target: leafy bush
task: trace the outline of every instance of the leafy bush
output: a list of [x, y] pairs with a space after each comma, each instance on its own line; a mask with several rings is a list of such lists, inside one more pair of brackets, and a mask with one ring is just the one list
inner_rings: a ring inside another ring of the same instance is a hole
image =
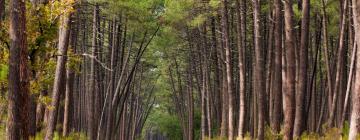
[[[53, 140], [87, 140], [87, 138], [85, 134], [83, 133], [74, 132], [69, 134], [68, 136], [64, 137], [60, 134], [57, 132], [55, 132], [54, 135]], [[35, 139], [33, 137], [32, 140], [43, 140], [45, 136], [44, 132], [42, 131], [38, 133], [37, 132]]]

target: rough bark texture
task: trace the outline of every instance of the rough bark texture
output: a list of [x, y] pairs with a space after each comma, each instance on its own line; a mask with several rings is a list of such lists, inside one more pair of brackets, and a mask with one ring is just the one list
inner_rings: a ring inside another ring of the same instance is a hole
[[298, 72], [299, 74], [299, 81], [297, 82], [296, 103], [295, 121], [294, 124], [294, 136], [295, 138], [300, 136], [302, 132], [303, 127], [305, 126], [303, 121], [304, 121], [303, 115], [305, 110], [304, 103], [304, 98], [307, 93], [308, 71], [307, 72], [308, 62], [308, 51], [309, 34], [310, 12], [310, 1], [308, 0], [302, 0], [302, 9], [301, 30], [300, 47], [299, 64], [299, 68]]
[[274, 3], [275, 10], [274, 17], [275, 22], [274, 29], [274, 42], [275, 48], [274, 52], [275, 52], [274, 56], [275, 58], [274, 73], [273, 90], [272, 92], [274, 100], [273, 111], [273, 117], [271, 120], [271, 128], [277, 133], [281, 132], [280, 131], [281, 111], [282, 83], [281, 73], [282, 65], [282, 13], [281, 4], [282, 4], [280, 0], [275, 0]]
[[[354, 140], [358, 138], [360, 131], [360, 56], [360, 49], [357, 49], [356, 53], [356, 66], [355, 73], [354, 90], [352, 94], [352, 110], [350, 122], [351, 122], [350, 125], [349, 140]], [[352, 0], [353, 15], [355, 34], [355, 42], [359, 47], [360, 43], [360, 13], [360, 1], [356, 0]]]
[[239, 66], [238, 64], [239, 70], [239, 95], [240, 99], [239, 104], [239, 111], [238, 130], [238, 136], [239, 138], [243, 138], [244, 134], [244, 130], [245, 110], [245, 94], [246, 90], [245, 87], [246, 86], [245, 81], [246, 70], [245, 69], [245, 58], [244, 54], [245, 50], [246, 29], [245, 12], [245, 2], [242, 0], [236, 0], [237, 15], [238, 19], [237, 28], [237, 38], [238, 52], [238, 56]]
[[29, 90], [29, 84], [27, 64], [28, 60], [26, 36], [26, 12], [25, 2], [20, 0], [11, 0], [9, 10], [10, 8], [10, 29], [9, 27], [10, 43], [9, 72], [8, 87], [8, 109], [7, 132], [7, 139], [10, 140], [29, 139], [28, 119], [29, 111], [28, 112]]
[[294, 118], [295, 109], [294, 105], [295, 101], [295, 77], [296, 71], [295, 73], [296, 68], [295, 55], [295, 45], [294, 41], [293, 24], [293, 13], [292, 0], [285, 0], [284, 6], [284, 10], [285, 14], [284, 13], [285, 21], [285, 58], [286, 62], [285, 63], [285, 81], [283, 81], [284, 90], [283, 91], [283, 96], [284, 120], [284, 139], [287, 140], [292, 139], [293, 130]]
[[228, 96], [228, 136], [229, 140], [232, 140], [234, 137], [234, 130], [233, 109], [233, 100], [232, 85], [232, 75], [231, 56], [231, 51], [229, 39], [229, 35], [228, 14], [228, 2], [227, 0], [223, 0], [222, 12], [222, 16], [221, 20], [222, 24], [223, 40], [223, 44], [225, 51], [225, 59], [226, 75], [227, 93], [226, 93]]
[[263, 66], [264, 62], [263, 57], [260, 30], [260, 5], [258, 0], [253, 0], [254, 14], [254, 36], [255, 56], [255, 60], [254, 77], [256, 82], [254, 82], [254, 90], [257, 97], [258, 112], [257, 119], [258, 117], [257, 137], [258, 139], [263, 140], [264, 138], [264, 130], [265, 110], [265, 84], [263, 79], [265, 78], [264, 75], [264, 70]]

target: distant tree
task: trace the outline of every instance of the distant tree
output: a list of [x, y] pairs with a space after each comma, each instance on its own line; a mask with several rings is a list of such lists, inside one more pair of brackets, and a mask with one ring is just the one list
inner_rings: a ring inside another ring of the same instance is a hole
[[60, 20], [59, 34], [57, 63], [56, 68], [52, 94], [51, 109], [49, 110], [48, 121], [46, 127], [46, 129], [45, 140], [51, 140], [53, 139], [54, 131], [57, 123], [58, 117], [57, 119], [58, 114], [59, 106], [61, 95], [66, 87], [65, 88], [65, 83], [66, 77], [64, 77], [64, 76], [66, 72], [66, 67], [65, 67], [67, 60], [67, 53], [69, 42], [69, 37], [71, 25], [71, 12], [66, 11], [65, 13], [61, 15]]

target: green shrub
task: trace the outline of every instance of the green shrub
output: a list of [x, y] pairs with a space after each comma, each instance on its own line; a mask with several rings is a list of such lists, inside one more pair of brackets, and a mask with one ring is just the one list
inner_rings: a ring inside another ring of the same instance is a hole
[[[85, 134], [84, 133], [76, 132], [76, 133], [74, 132], [69, 134], [68, 136], [64, 137], [60, 134], [57, 132], [55, 132], [54, 135], [53, 140], [87, 140], [87, 138]], [[44, 132], [42, 130], [40, 133], [39, 131], [36, 135], [35, 139], [32, 138], [32, 140], [43, 140], [45, 136]]]

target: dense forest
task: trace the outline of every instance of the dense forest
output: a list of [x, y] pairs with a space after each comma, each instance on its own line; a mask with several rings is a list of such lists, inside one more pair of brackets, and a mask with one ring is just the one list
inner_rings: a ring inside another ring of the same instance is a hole
[[13, 140], [162, 140], [203, 140], [282, 139], [286, 140], [299, 139], [311, 140], [322, 139], [329, 140], [360, 139], [360, 47], [360, 4], [360, 0], [29, 0], [0, 0], [0, 139]]

